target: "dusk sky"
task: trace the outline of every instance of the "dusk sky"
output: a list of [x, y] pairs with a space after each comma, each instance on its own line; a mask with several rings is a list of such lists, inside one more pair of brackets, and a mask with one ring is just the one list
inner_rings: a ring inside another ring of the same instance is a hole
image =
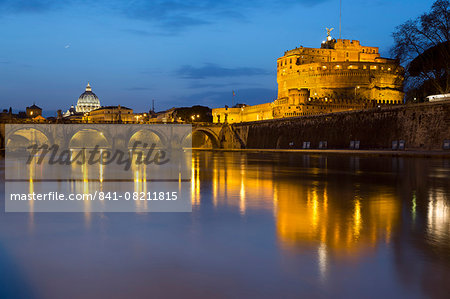
[[[254, 0], [240, 1], [236, 0], [106, 1], [18, 1], [0, 0], [0, 109], [12, 107], [15, 111], [23, 110], [34, 102], [46, 111], [66, 110], [77, 101], [88, 81], [103, 105], [121, 105], [133, 108], [136, 113], [151, 109], [151, 100], [155, 99], [157, 112], [175, 106], [205, 105], [213, 108], [231, 104], [232, 90], [236, 90], [236, 102], [251, 104], [273, 101], [276, 97], [276, 61], [285, 51], [299, 46], [318, 47], [326, 35], [325, 27], [334, 27], [333, 37], [339, 37], [339, 0], [311, 0]], [[358, 1], [343, 0], [342, 25], [342, 38], [360, 40], [363, 45], [379, 47], [383, 56], [387, 56], [393, 41], [391, 34], [396, 26], [429, 10], [434, 1], [414, 0], [388, 1], [382, 0]]]

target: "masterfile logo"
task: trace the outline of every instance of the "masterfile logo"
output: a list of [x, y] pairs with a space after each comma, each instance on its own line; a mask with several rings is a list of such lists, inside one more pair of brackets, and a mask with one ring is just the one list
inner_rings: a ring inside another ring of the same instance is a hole
[[192, 130], [191, 125], [133, 125], [123, 124], [75, 125], [53, 124], [37, 125], [9, 124], [5, 126], [6, 146], [6, 164], [14, 167], [6, 167], [6, 198], [5, 211], [10, 212], [114, 212], [191, 211], [190, 191], [191, 167], [192, 163], [191, 146]]

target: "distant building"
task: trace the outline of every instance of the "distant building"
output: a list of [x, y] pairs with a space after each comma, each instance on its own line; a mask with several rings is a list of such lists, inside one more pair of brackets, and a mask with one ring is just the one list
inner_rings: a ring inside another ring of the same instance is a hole
[[42, 109], [36, 105], [34, 103], [32, 106], [26, 107], [26, 111], [20, 111], [16, 114], [17, 113], [12, 113], [12, 109], [10, 106], [9, 110], [5, 109], [1, 112], [0, 113], [0, 123], [17, 122], [21, 123], [40, 122], [48, 122], [48, 119], [44, 118], [42, 115]]
[[278, 97], [274, 102], [252, 106], [213, 109], [213, 123], [252, 121], [279, 118], [311, 115], [342, 111], [370, 108], [385, 105], [398, 105], [403, 103], [403, 69], [397, 61], [380, 57], [378, 48], [362, 46], [359, 41], [354, 40], [334, 39], [328, 33], [328, 38], [322, 43], [321, 48], [309, 48], [301, 47], [285, 52], [284, 56], [277, 59], [277, 71]]
[[150, 119], [150, 122], [212, 122], [212, 117], [211, 108], [204, 106], [196, 105], [191, 107], [185, 107], [171, 108], [165, 111], [160, 112], [156, 113], [155, 117]]
[[10, 106], [9, 110], [7, 109], [3, 109], [3, 110], [0, 114], [0, 123], [4, 123], [16, 118], [16, 115], [12, 114], [12, 109]]
[[27, 117], [27, 115], [25, 111], [19, 111], [17, 114], [17, 118], [20, 119], [26, 119]]
[[74, 106], [72, 105], [63, 115], [63, 119], [66, 120], [73, 122], [81, 122], [85, 113], [81, 112], [76, 112], [76, 110]]
[[167, 110], [159, 112], [156, 114], [156, 122], [172, 122], [176, 121], [176, 108], [171, 108]]
[[32, 121], [35, 122], [47, 122], [47, 119], [40, 115], [35, 116], [37, 117], [32, 118]]
[[134, 114], [132, 109], [119, 105], [117, 106], [108, 106], [102, 107], [85, 114], [83, 118], [83, 122], [96, 123], [129, 123], [138, 122]]
[[[72, 104], [71, 106], [63, 115], [63, 117], [66, 117], [76, 114], [76, 111], [74, 106]], [[82, 114], [84, 113], [79, 113]]]
[[34, 118], [38, 116], [42, 116], [42, 109], [36, 105], [34, 103], [32, 106], [26, 107], [26, 114], [28, 118]]
[[64, 119], [69, 120], [75, 122], [81, 122], [83, 118], [84, 114], [96, 109], [100, 108], [100, 102], [97, 96], [92, 91], [90, 84], [88, 83], [86, 87], [85, 92], [80, 95], [77, 102], [76, 106], [72, 106], [62, 115]]
[[135, 122], [140, 123], [148, 123], [149, 121], [149, 114], [145, 112], [141, 113], [136, 113], [132, 114], [134, 115]]
[[80, 113], [85, 113], [100, 108], [100, 102], [98, 98], [94, 92], [93, 94], [90, 84], [88, 83], [87, 85], [84, 93], [82, 93], [78, 99], [77, 104], [75, 108], [76, 112]]

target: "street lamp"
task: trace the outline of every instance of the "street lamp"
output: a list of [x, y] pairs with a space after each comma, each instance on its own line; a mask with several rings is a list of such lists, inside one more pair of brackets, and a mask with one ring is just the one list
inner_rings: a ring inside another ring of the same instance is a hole
[[357, 95], [357, 89], [361, 88], [359, 87], [361, 86], [356, 86], [355, 89], [355, 99]]

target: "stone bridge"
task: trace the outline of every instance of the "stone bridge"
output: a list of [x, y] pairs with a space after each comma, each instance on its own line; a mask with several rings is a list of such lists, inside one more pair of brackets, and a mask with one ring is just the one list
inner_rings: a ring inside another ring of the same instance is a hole
[[[141, 134], [138, 140], [153, 140], [163, 147], [190, 147], [194, 136], [201, 136], [212, 148], [239, 149], [301, 149], [304, 142], [309, 142], [311, 149], [317, 148], [326, 140], [328, 149], [348, 149], [351, 141], [359, 141], [360, 149], [390, 149], [393, 141], [404, 140], [406, 149], [439, 150], [445, 148], [445, 144], [449, 144], [450, 136], [450, 102], [418, 104], [367, 110], [343, 112], [311, 116], [296, 117], [246, 123], [224, 124], [198, 123], [192, 124], [192, 131], [182, 133], [176, 130], [180, 125], [175, 124], [155, 125], [145, 125], [83, 124], [65, 125], [63, 130], [56, 131], [57, 124], [44, 125], [36, 134], [52, 143], [56, 140], [66, 147], [76, 147], [77, 134], [81, 132], [91, 132], [91, 137], [107, 146], [131, 147], [132, 139]], [[5, 136], [4, 123], [0, 127], [0, 136], [3, 146], [10, 140], [12, 135], [20, 134], [19, 130], [35, 128], [36, 124], [21, 124], [20, 129], [10, 132]], [[22, 137], [31, 138], [23, 132]]]
[[189, 126], [174, 124], [152, 124], [148, 125], [142, 124], [128, 124], [124, 125], [110, 124], [36, 124], [31, 123], [27, 124], [14, 124], [8, 125], [9, 129], [5, 132], [5, 124], [1, 124], [0, 135], [3, 147], [15, 140], [26, 140], [30, 142], [41, 144], [45, 143], [50, 144], [57, 144], [62, 148], [92, 147], [96, 145], [100, 145], [100, 147], [128, 148], [132, 147], [135, 139], [141, 141], [155, 142], [159, 147], [191, 147], [190, 145], [194, 134], [202, 135], [211, 142], [212, 148], [221, 148], [224, 140], [230, 139], [223, 136], [225, 126], [218, 124], [192, 124], [192, 132]]

